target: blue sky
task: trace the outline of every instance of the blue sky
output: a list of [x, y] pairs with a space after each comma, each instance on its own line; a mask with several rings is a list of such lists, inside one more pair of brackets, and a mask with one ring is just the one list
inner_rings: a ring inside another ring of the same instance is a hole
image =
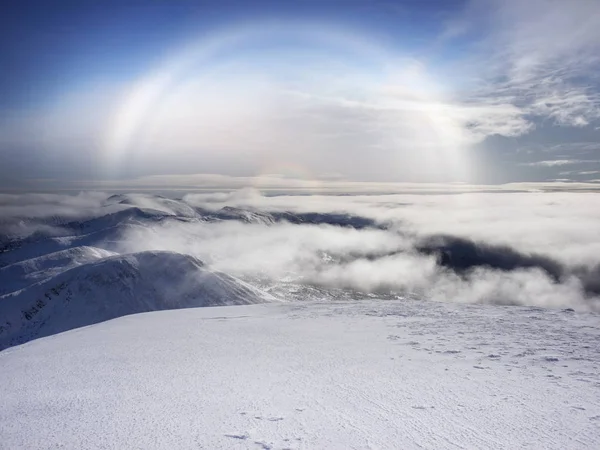
[[282, 20], [304, 18], [347, 24], [374, 32], [409, 48], [425, 44], [440, 31], [440, 20], [461, 5], [462, 1], [439, 1], [434, 0], [398, 2], [353, 0], [242, 1], [238, 0], [210, 1], [127, 0], [83, 1], [60, 0], [55, 2], [25, 0], [10, 2], [4, 6], [2, 22], [0, 64], [11, 69], [0, 73], [2, 106], [19, 106], [23, 104], [42, 102], [80, 83], [105, 77], [119, 80], [125, 77], [139, 75], [159, 62], [160, 55], [166, 55], [193, 34], [217, 29], [228, 24], [270, 18]]
[[0, 95], [0, 173], [3, 188], [32, 185], [42, 178], [73, 183], [81, 180], [126, 179], [163, 175], [218, 174], [229, 176], [258, 177], [268, 175], [377, 182], [456, 181], [487, 183], [564, 180], [589, 181], [600, 180], [600, 30], [600, 3], [592, 0], [519, 2], [515, 0], [407, 1], [327, 0], [267, 1], [15, 1], [2, 6], [0, 37]]

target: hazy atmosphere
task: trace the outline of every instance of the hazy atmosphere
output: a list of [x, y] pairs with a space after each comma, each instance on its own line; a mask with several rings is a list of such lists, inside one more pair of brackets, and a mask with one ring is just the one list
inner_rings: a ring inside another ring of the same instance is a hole
[[63, 6], [28, 0], [5, 4], [0, 64], [7, 69], [0, 76], [0, 172], [2, 189], [88, 188], [90, 183], [124, 183], [152, 175], [218, 174], [239, 177], [280, 176], [293, 179], [404, 182], [445, 182], [492, 183], [563, 180], [595, 183], [600, 179], [599, 8], [596, 0], [534, 0], [366, 1], [208, 1], [58, 2]]

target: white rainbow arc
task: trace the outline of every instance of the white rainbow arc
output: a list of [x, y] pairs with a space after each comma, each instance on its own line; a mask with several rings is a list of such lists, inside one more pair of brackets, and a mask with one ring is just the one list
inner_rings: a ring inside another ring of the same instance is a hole
[[[136, 139], [144, 130], [144, 124], [149, 115], [159, 107], [163, 98], [172, 90], [176, 88], [181, 79], [187, 75], [190, 69], [205, 65], [205, 70], [210, 70], [211, 59], [236, 46], [267, 38], [277, 42], [280, 36], [296, 36], [331, 47], [336, 47], [371, 61], [379, 69], [393, 69], [409, 59], [399, 57], [384, 46], [359, 33], [325, 24], [312, 22], [268, 21], [231, 27], [193, 40], [165, 62], [156, 70], [139, 80], [127, 94], [112, 118], [105, 144], [104, 160], [105, 164], [104, 170], [110, 173], [118, 170], [127, 156], [135, 146]], [[423, 104], [434, 105], [427, 114], [431, 132], [440, 135], [439, 140], [448, 139], [448, 117], [441, 102], [435, 97], [439, 94], [432, 91], [422, 90], [415, 92], [416, 99]], [[448, 144], [447, 150], [432, 156], [434, 158], [443, 158], [456, 165], [464, 164], [455, 148]]]

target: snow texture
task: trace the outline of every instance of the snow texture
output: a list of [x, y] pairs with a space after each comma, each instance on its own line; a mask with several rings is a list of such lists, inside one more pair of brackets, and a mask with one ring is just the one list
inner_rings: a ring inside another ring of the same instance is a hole
[[128, 316], [38, 340], [0, 352], [3, 376], [0, 385], [0, 448], [207, 449], [417, 449], [493, 448], [600, 449], [600, 317], [593, 313], [523, 307], [447, 304], [403, 299], [394, 301], [371, 300], [317, 303], [308, 302], [191, 309], [156, 312]]

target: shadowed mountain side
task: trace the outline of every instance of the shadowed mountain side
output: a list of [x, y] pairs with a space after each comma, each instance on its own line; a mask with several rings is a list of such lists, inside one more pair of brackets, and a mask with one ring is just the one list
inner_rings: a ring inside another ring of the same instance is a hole
[[415, 247], [418, 251], [427, 255], [433, 254], [438, 256], [439, 264], [459, 274], [463, 274], [477, 267], [485, 267], [503, 271], [511, 271], [520, 269], [537, 268], [547, 273], [554, 281], [559, 282], [571, 276], [576, 277], [580, 282], [586, 294], [590, 296], [600, 295], [600, 265], [591, 268], [578, 266], [570, 267], [547, 256], [522, 253], [508, 246], [499, 246], [486, 244], [463, 238], [446, 235], [428, 237]]
[[193, 257], [172, 252], [142, 252], [133, 254], [115, 256], [79, 266], [58, 275], [47, 281], [33, 285], [21, 291], [0, 298], [0, 349], [20, 344], [41, 337], [131, 314], [159, 310], [198, 307], [263, 303], [274, 298], [243, 282], [228, 275], [206, 269], [201, 261]]
[[333, 213], [311, 212], [302, 213], [285, 211], [281, 212], [271, 211], [260, 211], [226, 206], [214, 212], [197, 208], [198, 213], [205, 219], [210, 220], [235, 220], [247, 223], [252, 223], [268, 225], [280, 222], [285, 222], [293, 224], [328, 225], [353, 228], [358, 230], [368, 228], [386, 229], [382, 225], [370, 218], [344, 213]]
[[127, 208], [116, 212], [110, 212], [82, 222], [72, 221], [61, 226], [59, 231], [53, 236], [49, 236], [42, 233], [36, 233], [26, 238], [9, 241], [0, 250], [0, 267], [44, 255], [48, 253], [55, 252], [78, 246], [92, 246], [112, 250], [111, 242], [118, 241], [123, 233], [137, 227], [147, 227], [169, 220], [181, 222], [196, 220], [185, 216], [177, 216], [157, 210], [134, 207], [124, 207]]
[[131, 223], [121, 223], [98, 231], [70, 236], [44, 238], [34, 241], [28, 240], [22, 241], [9, 250], [4, 252], [0, 252], [0, 268], [5, 267], [20, 262], [24, 262], [32, 258], [37, 258], [47, 254], [61, 251], [76, 247], [85, 246], [96, 247], [111, 251], [117, 242], [128, 232], [145, 229], [147, 228], [143, 225]]
[[463, 238], [446, 235], [439, 235], [426, 238], [415, 247], [418, 251], [428, 255], [433, 254], [438, 255], [440, 265], [452, 269], [459, 274], [473, 268], [483, 266], [505, 271], [536, 267], [542, 269], [557, 281], [564, 273], [564, 267], [558, 262], [548, 257], [539, 255], [530, 255], [519, 252], [507, 246], [498, 246], [490, 245]]
[[43, 281], [72, 268], [79, 265], [95, 261], [107, 257], [116, 255], [116, 253], [98, 248], [86, 246], [75, 247], [19, 262], [0, 268], [0, 296], [12, 292], [19, 290], [36, 283]]

